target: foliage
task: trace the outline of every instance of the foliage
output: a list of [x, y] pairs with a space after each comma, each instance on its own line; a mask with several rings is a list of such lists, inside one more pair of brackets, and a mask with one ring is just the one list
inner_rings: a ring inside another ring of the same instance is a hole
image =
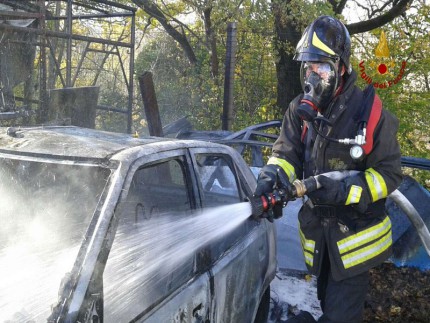
[[201, 111], [202, 101], [199, 92], [195, 90], [199, 82], [198, 78], [201, 78], [201, 74], [196, 75], [196, 69], [191, 67], [187, 60], [178, 48], [177, 43], [173, 42], [171, 38], [162, 33], [158, 32], [153, 35], [152, 39], [148, 40], [144, 47], [137, 57], [135, 67], [137, 77], [146, 71], [150, 71], [153, 75], [154, 84], [163, 126], [189, 114], [193, 122], [198, 122], [199, 119], [204, 118]]
[[[120, 132], [124, 132], [127, 127], [127, 115], [124, 113], [113, 112], [113, 110], [101, 110], [97, 112], [96, 121], [96, 128], [97, 128], [109, 131]], [[116, 107], [124, 107], [122, 110], [126, 111], [124, 104], [128, 99], [128, 94], [119, 92], [114, 84], [105, 83], [100, 89], [99, 101], [98, 103], [102, 106], [115, 108]]]
[[[428, 121], [430, 117], [430, 90], [429, 86], [430, 68], [430, 35], [428, 31], [430, 27], [429, 11], [430, 7], [426, 5], [422, 5], [413, 10], [405, 17], [399, 17], [391, 23], [366, 35], [355, 38], [354, 44], [358, 53], [354, 60], [354, 66], [361, 75], [360, 62], [364, 66], [366, 75], [372, 78], [373, 83], [377, 83], [387, 86], [376, 90], [384, 103], [384, 107], [393, 113], [399, 120], [399, 127], [398, 138], [403, 156], [410, 156], [430, 159], [430, 125]], [[375, 49], [380, 40], [381, 31], [385, 31], [390, 57], [376, 57]], [[413, 175], [416, 179], [430, 187], [430, 173], [414, 170], [404, 170], [408, 174]], [[381, 74], [377, 69], [382, 63], [389, 67], [387, 73]], [[405, 62], [405, 73], [401, 74], [402, 62]], [[367, 85], [363, 78], [359, 77], [362, 86]]]

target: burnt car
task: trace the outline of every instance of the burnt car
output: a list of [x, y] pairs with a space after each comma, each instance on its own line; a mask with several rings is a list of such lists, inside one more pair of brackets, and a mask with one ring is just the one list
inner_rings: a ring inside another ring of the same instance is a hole
[[256, 186], [255, 178], [240, 154], [228, 146], [203, 141], [160, 138], [134, 138], [130, 135], [104, 132], [76, 127], [37, 127], [33, 128], [0, 128], [0, 307], [0, 322], [264, 322], [267, 318], [270, 299], [270, 284], [276, 272], [276, 246], [275, 227], [268, 221], [256, 221], [249, 218], [250, 207], [247, 201]]

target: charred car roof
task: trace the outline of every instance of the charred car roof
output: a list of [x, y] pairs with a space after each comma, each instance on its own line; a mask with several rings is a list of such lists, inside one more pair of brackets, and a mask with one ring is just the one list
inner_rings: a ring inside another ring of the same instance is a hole
[[128, 150], [132, 151], [134, 147], [149, 146], [156, 146], [165, 150], [173, 149], [183, 147], [201, 147], [216, 146], [216, 144], [205, 142], [156, 137], [135, 138], [131, 135], [127, 134], [109, 132], [71, 126], [44, 126], [40, 127], [0, 128], [0, 153], [39, 157], [44, 157], [65, 160], [82, 161], [86, 160], [91, 161], [110, 159], [114, 155]]

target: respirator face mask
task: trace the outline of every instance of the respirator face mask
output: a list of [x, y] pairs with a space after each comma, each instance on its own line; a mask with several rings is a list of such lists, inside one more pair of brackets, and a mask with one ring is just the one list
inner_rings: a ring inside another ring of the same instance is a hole
[[298, 108], [298, 112], [301, 118], [307, 121], [312, 122], [317, 117], [317, 113], [319, 112], [323, 113], [326, 108], [334, 96], [338, 83], [338, 70], [337, 65], [330, 61], [325, 62], [302, 62], [301, 69], [301, 81], [304, 95]]

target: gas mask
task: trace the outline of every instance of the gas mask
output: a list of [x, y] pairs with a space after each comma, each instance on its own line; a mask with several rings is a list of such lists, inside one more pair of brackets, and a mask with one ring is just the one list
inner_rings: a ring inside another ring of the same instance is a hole
[[312, 122], [317, 116], [318, 112], [323, 113], [333, 98], [338, 84], [338, 70], [336, 65], [330, 61], [325, 62], [303, 62], [301, 66], [301, 75], [302, 87], [304, 91], [304, 95], [301, 101], [297, 111], [301, 118], [307, 121]]

